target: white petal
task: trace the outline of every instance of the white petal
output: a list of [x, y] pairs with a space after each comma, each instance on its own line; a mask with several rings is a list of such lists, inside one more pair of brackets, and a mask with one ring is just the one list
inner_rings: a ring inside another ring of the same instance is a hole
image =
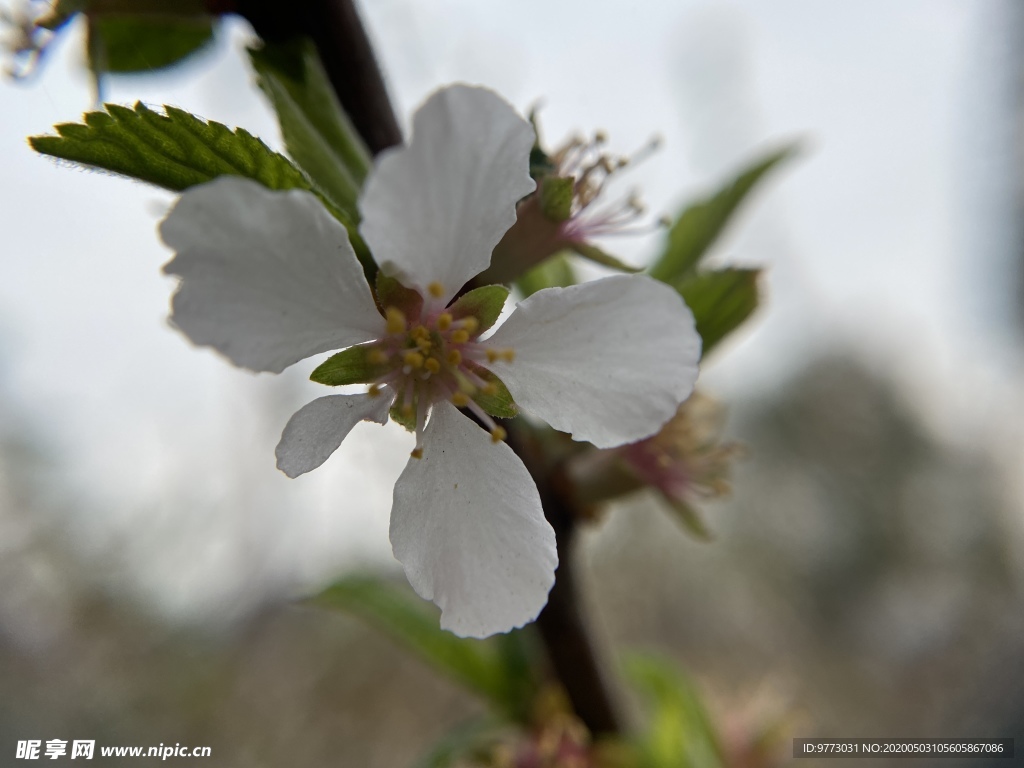
[[441, 626], [461, 636], [482, 637], [516, 628], [533, 620], [542, 609], [553, 584], [557, 559], [554, 531], [544, 518], [538, 491], [524, 464], [504, 442], [492, 443], [490, 435], [456, 410], [449, 402], [435, 405], [425, 432], [423, 459], [411, 459], [396, 485], [389, 533], [395, 557], [402, 562], [411, 585], [421, 597], [432, 600], [442, 609]]
[[498, 349], [509, 348], [515, 351], [514, 362], [497, 362], [489, 367], [504, 381], [517, 405], [577, 439], [604, 448], [638, 440], [655, 433], [691, 393], [698, 374], [701, 345], [692, 314], [675, 290], [647, 276], [615, 276], [575, 286], [541, 290], [523, 301], [486, 343]]
[[279, 372], [289, 365], [316, 353], [342, 348], [378, 337], [384, 325], [343, 226], [330, 216], [316, 198], [304, 191], [275, 192], [241, 177], [225, 176], [186, 191], [160, 226], [161, 237], [177, 254], [163, 269], [183, 279], [173, 298], [172, 323], [197, 345], [213, 347], [237, 365], [253, 370]]
[[363, 420], [386, 424], [393, 399], [383, 395], [356, 394], [326, 396], [310, 402], [294, 414], [286, 425], [276, 451], [277, 467], [292, 479], [322, 465], [339, 446], [355, 425]]
[[435, 92], [415, 114], [411, 144], [382, 153], [368, 179], [360, 203], [363, 219], [360, 231], [384, 272], [423, 292], [432, 281], [442, 284], [447, 301], [464, 283], [488, 267], [493, 248], [516, 220], [515, 203], [536, 187], [529, 175], [529, 154], [535, 137], [532, 127], [500, 96], [483, 88], [455, 85]]

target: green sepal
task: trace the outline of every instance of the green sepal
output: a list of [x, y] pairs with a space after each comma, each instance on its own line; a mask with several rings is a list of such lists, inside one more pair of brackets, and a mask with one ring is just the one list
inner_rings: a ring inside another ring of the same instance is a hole
[[455, 301], [448, 310], [456, 320], [470, 316], [474, 317], [478, 323], [477, 334], [481, 333], [492, 327], [499, 317], [509, 295], [509, 289], [502, 285], [489, 285], [474, 289], [464, 294]]
[[525, 298], [542, 289], [553, 287], [564, 287], [575, 284], [577, 280], [572, 266], [564, 253], [559, 253], [543, 262], [519, 277], [515, 284], [517, 288]]
[[351, 347], [333, 355], [317, 367], [310, 375], [310, 380], [329, 386], [336, 386], [371, 383], [376, 381], [390, 369], [387, 363], [379, 364], [371, 363], [369, 357], [376, 344], [370, 343]]
[[295, 39], [285, 43], [266, 43], [247, 50], [259, 85], [275, 109], [287, 152], [322, 191], [357, 220], [356, 199], [371, 165], [370, 154], [342, 108], [326, 74], [314, 45], [308, 39]]
[[375, 286], [377, 303], [383, 313], [388, 307], [395, 307], [401, 310], [408, 319], [418, 318], [422, 312], [423, 298], [417, 291], [406, 287], [396, 279], [388, 276], [379, 270], [376, 275]]
[[557, 222], [563, 222], [571, 218], [573, 194], [576, 180], [572, 177], [561, 177], [548, 175], [539, 182], [539, 202], [542, 213], [547, 219]]
[[758, 160], [731, 179], [715, 193], [691, 205], [683, 211], [670, 228], [666, 250], [649, 272], [652, 277], [673, 284], [690, 274], [724, 230], [742, 203], [759, 183], [772, 169], [798, 152], [798, 145], [790, 144]]
[[208, 15], [179, 16], [175, 15], [123, 15], [89, 14], [87, 47], [90, 66], [95, 75], [149, 72], [171, 66], [206, 47], [214, 41], [214, 20]]
[[498, 376], [489, 370], [473, 363], [466, 363], [470, 368], [487, 383], [495, 384], [497, 391], [493, 394], [487, 394], [478, 389], [472, 399], [491, 416], [497, 418], [508, 419], [518, 416], [519, 410], [507, 388]]
[[535, 140], [529, 156], [529, 171], [532, 178], [538, 180], [555, 172], [556, 168], [550, 157], [541, 146], [540, 139], [540, 131], [536, 106], [529, 111], [528, 119], [535, 132]]
[[605, 252], [599, 248], [589, 243], [583, 242], [575, 242], [570, 245], [571, 250], [577, 254], [593, 262], [606, 267], [631, 274], [635, 274], [643, 271], [642, 268], [634, 267]]
[[664, 497], [672, 513], [672, 517], [690, 534], [697, 539], [706, 542], [713, 540], [713, 535], [698, 512], [689, 505], [681, 500]]
[[703, 340], [703, 355], [705, 356], [724, 338], [743, 323], [757, 308], [759, 301], [758, 280], [761, 270], [757, 269], [728, 268], [719, 270], [696, 273], [677, 285], [677, 289], [694, 315], [697, 330]]
[[410, 432], [415, 432], [416, 428], [416, 418], [414, 413], [407, 416], [402, 413], [399, 406], [395, 405], [390, 410], [390, 418], [395, 422]]

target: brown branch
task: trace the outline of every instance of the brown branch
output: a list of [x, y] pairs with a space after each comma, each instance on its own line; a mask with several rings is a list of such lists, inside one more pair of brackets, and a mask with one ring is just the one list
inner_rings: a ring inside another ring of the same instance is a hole
[[[556, 583], [536, 623], [555, 674], [563, 686], [578, 716], [595, 736], [619, 733], [622, 728], [579, 607], [573, 556], [574, 533], [577, 517], [565, 478], [558, 467], [553, 467], [533, 440], [530, 427], [516, 419], [509, 424], [508, 444], [522, 459], [536, 482], [545, 513], [556, 532], [559, 560]], [[257, 32], [266, 40], [280, 40], [296, 35], [306, 35], [314, 41], [342, 105], [374, 155], [402, 140], [373, 51], [351, 0], [319, 0], [303, 3], [284, 3], [271, 0], [238, 0], [237, 10], [250, 21]]]

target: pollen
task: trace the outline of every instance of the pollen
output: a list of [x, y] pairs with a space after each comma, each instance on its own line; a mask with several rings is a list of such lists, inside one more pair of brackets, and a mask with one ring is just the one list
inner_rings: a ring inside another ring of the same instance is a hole
[[436, 323], [438, 331], [444, 332], [450, 329], [453, 321], [453, 317], [449, 312], [444, 312], [438, 316]]
[[441, 368], [441, 364], [439, 360], [433, 357], [430, 357], [425, 361], [424, 366], [428, 372], [432, 374], [436, 374], [440, 372]]
[[503, 441], [507, 437], [507, 433], [505, 429], [500, 426], [496, 425], [491, 431], [491, 438], [493, 443], [497, 443]]
[[460, 408], [465, 407], [469, 404], [470, 400], [469, 396], [465, 392], [457, 391], [451, 395], [451, 401], [455, 406]]
[[406, 319], [404, 313], [396, 307], [390, 306], [385, 309], [386, 321], [386, 329], [389, 334], [399, 334], [406, 331]]
[[389, 357], [387, 353], [381, 349], [375, 348], [370, 350], [367, 356], [368, 362], [373, 365], [382, 365], [388, 361]]
[[464, 344], [468, 342], [471, 334], [465, 329], [459, 329], [452, 332], [450, 338], [453, 344]]
[[436, 281], [430, 283], [427, 287], [427, 289], [430, 295], [435, 298], [441, 298], [444, 293], [444, 288], [442, 284]]
[[403, 359], [404, 363], [414, 369], [422, 368], [424, 364], [424, 356], [419, 352], [410, 350], [405, 353]]

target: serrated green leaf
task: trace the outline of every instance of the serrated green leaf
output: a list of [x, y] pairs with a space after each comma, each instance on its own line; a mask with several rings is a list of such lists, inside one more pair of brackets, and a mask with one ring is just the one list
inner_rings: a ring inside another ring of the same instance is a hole
[[493, 394], [486, 394], [482, 389], [476, 391], [473, 396], [473, 400], [491, 416], [506, 419], [516, 417], [519, 413], [518, 408], [515, 404], [511, 395], [501, 379], [487, 369], [472, 363], [466, 363], [470, 368], [488, 384], [493, 384], [496, 390]]
[[707, 355], [721, 340], [738, 327], [754, 312], [759, 302], [758, 284], [759, 269], [726, 268], [726, 269], [697, 273], [678, 284], [677, 289], [694, 314], [697, 330], [703, 340], [703, 356]]
[[220, 175], [231, 174], [252, 178], [270, 189], [310, 189], [310, 184], [296, 167], [243, 129], [232, 131], [222, 124], [211, 121], [207, 122], [175, 108], [165, 107], [166, 114], [155, 112], [139, 102], [134, 109], [111, 104], [105, 105], [106, 113], [95, 112], [84, 115], [85, 124], [62, 124], [55, 126], [58, 136], [34, 136], [29, 138], [30, 145], [38, 152], [65, 160], [110, 171], [176, 191], [209, 181]]
[[544, 177], [539, 184], [539, 203], [542, 212], [547, 219], [557, 222], [563, 222], [571, 218], [571, 213], [575, 179], [571, 177], [549, 176]]
[[631, 274], [635, 274], [643, 271], [642, 268], [634, 267], [605, 252], [599, 248], [589, 243], [581, 242], [571, 244], [571, 249], [579, 255], [593, 262], [606, 267]]
[[525, 641], [524, 630], [515, 630], [509, 635], [519, 635], [513, 640], [500, 643], [494, 638], [483, 640], [460, 638], [439, 628], [436, 609], [418, 598], [408, 589], [396, 584], [366, 577], [349, 577], [336, 583], [310, 601], [314, 604], [356, 615], [380, 629], [416, 653], [433, 666], [487, 699], [501, 711], [518, 719], [524, 718], [529, 710], [536, 683], [531, 674], [523, 674], [516, 660], [507, 650], [509, 641], [518, 649]]
[[259, 48], [249, 48], [250, 58], [260, 87], [270, 100], [277, 114], [286, 149], [290, 155], [322, 191], [354, 218], [358, 218], [356, 203], [360, 189], [371, 166], [370, 154], [342, 108], [319, 59], [315, 46], [307, 39], [297, 39], [284, 43], [264, 43]]
[[370, 358], [376, 344], [364, 344], [348, 348], [333, 355], [317, 367], [310, 376], [311, 381], [330, 386], [371, 383], [378, 380], [388, 369], [387, 363], [382, 364], [371, 362]]
[[462, 295], [450, 306], [449, 311], [456, 320], [470, 316], [474, 317], [478, 323], [477, 333], [481, 333], [492, 327], [499, 317], [509, 294], [509, 289], [501, 285], [489, 285], [474, 289]]
[[650, 271], [651, 276], [668, 283], [675, 283], [684, 278], [695, 269], [701, 259], [724, 230], [745, 199], [766, 175], [774, 168], [797, 153], [798, 146], [792, 143], [758, 160], [738, 174], [712, 195], [687, 207], [676, 220], [668, 232], [666, 250]]
[[84, 124], [67, 123], [55, 126], [58, 136], [33, 136], [28, 139], [30, 146], [40, 153], [86, 166], [109, 171], [175, 191], [181, 191], [223, 175], [236, 175], [250, 178], [273, 190], [302, 189], [318, 195], [325, 206], [348, 230], [350, 241], [370, 279], [377, 270], [357, 229], [357, 220], [313, 187], [305, 175], [284, 156], [271, 150], [260, 140], [241, 128], [233, 130], [215, 121], [206, 121], [177, 108], [165, 106], [163, 115], [137, 102], [134, 109], [114, 104], [104, 105], [106, 112], [85, 113]]
[[525, 298], [542, 289], [553, 287], [565, 287], [577, 283], [572, 266], [564, 253], [560, 253], [548, 259], [524, 274], [516, 281], [515, 285]]
[[625, 660], [624, 669], [626, 678], [645, 697], [649, 711], [649, 721], [639, 738], [638, 744], [643, 768], [723, 768], [726, 762], [720, 739], [696, 687], [677, 666], [664, 659], [649, 654], [630, 654]]
[[90, 65], [95, 74], [111, 73], [115, 74], [149, 72], [173, 65], [205, 47], [213, 41], [214, 22], [211, 16], [100, 15], [90, 15], [88, 28]]

